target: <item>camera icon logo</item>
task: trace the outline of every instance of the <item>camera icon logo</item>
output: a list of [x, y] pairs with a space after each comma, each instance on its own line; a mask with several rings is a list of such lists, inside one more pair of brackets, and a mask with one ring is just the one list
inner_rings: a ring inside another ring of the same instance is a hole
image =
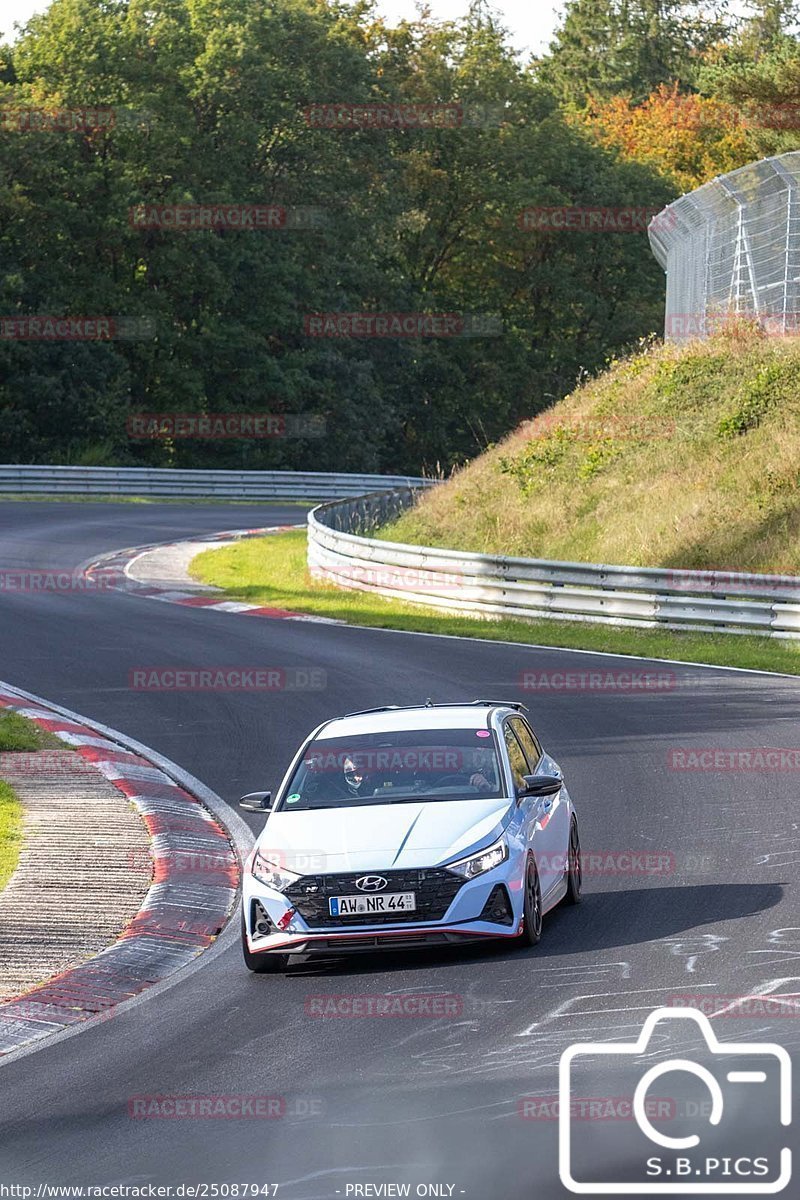
[[[559, 1172], [562, 1185], [573, 1193], [592, 1195], [659, 1194], [726, 1195], [776, 1194], [789, 1185], [793, 1158], [780, 1129], [791, 1124], [791, 1059], [786, 1049], [773, 1043], [719, 1042], [709, 1019], [696, 1009], [660, 1008], [648, 1016], [636, 1041], [573, 1043], [561, 1056], [559, 1067]], [[632, 1102], [628, 1107], [633, 1119], [613, 1132], [607, 1121], [594, 1130], [584, 1125], [575, 1137], [576, 1076], [586, 1079], [613, 1078], [617, 1090], [622, 1079], [631, 1084]], [[672, 1094], [668, 1109], [680, 1127], [668, 1133], [650, 1118], [666, 1106], [647, 1101], [655, 1083]], [[674, 1054], [674, 1036], [696, 1044], [698, 1033], [705, 1045], [691, 1057]], [[764, 1147], [764, 1128], [773, 1140]]]

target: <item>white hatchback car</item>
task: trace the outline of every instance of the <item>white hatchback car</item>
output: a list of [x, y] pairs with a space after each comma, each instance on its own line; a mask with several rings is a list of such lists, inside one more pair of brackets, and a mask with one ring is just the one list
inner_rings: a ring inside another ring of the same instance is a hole
[[245, 809], [270, 814], [243, 873], [242, 940], [245, 963], [254, 972], [276, 971], [286, 967], [289, 955], [358, 951], [471, 941], [480, 938], [515, 938], [528, 946], [539, 941], [543, 915], [562, 900], [577, 904], [581, 890], [580, 846], [576, 813], [558, 765], [542, 748], [519, 704], [478, 700], [473, 703], [375, 709], [331, 720], [317, 728], [300, 748], [276, 794], [252, 793], [240, 801]]

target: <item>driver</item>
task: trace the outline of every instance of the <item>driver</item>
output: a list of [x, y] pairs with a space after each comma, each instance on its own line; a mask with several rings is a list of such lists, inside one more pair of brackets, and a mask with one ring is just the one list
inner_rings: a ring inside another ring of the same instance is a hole
[[374, 776], [365, 770], [356, 753], [349, 751], [338, 757], [335, 765], [322, 756], [306, 759], [306, 775], [303, 788], [304, 795], [319, 804], [339, 800], [345, 800], [350, 797], [362, 797], [374, 795], [376, 782]]
[[471, 752], [471, 762], [465, 762], [466, 769], [470, 770], [469, 781], [471, 786], [482, 792], [491, 792], [496, 790], [496, 776], [494, 755], [492, 751], [476, 749]]
[[373, 778], [367, 774], [355, 757], [348, 755], [343, 760], [343, 779], [347, 793], [354, 796], [373, 795], [375, 783]]

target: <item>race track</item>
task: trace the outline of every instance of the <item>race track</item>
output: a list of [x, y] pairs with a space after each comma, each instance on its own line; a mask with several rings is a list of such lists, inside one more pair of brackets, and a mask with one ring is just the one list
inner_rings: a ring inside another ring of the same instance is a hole
[[[292, 969], [285, 977], [254, 977], [242, 965], [237, 938], [184, 981], [104, 1023], [0, 1068], [0, 1180], [5, 1183], [280, 1183], [285, 1200], [334, 1199], [355, 1183], [412, 1181], [454, 1185], [453, 1195], [496, 1200], [567, 1195], [557, 1180], [557, 1122], [520, 1119], [519, 1097], [557, 1094], [557, 1057], [573, 1039], [637, 1033], [645, 1014], [677, 993], [747, 994], [784, 979], [779, 991], [796, 992], [800, 947], [797, 886], [799, 842], [796, 772], [672, 772], [667, 766], [673, 747], [798, 746], [798, 682], [788, 679], [678, 665], [675, 688], [658, 692], [527, 693], [518, 685], [521, 670], [621, 669], [619, 658], [204, 612], [114, 592], [104, 594], [0, 594], [0, 678], [131, 735], [181, 765], [233, 804], [242, 792], [276, 785], [300, 739], [326, 716], [382, 704], [508, 697], [527, 703], [536, 730], [563, 767], [581, 816], [584, 851], [647, 851], [673, 855], [674, 869], [660, 876], [595, 874], [586, 879], [584, 904], [550, 914], [538, 949], [491, 948], [368, 957]], [[222, 530], [302, 521], [298, 507], [0, 503], [0, 568], [70, 568], [105, 551]], [[325, 671], [324, 690], [270, 693], [136, 692], [127, 685], [133, 667], [299, 666]], [[450, 992], [464, 1001], [459, 1019], [318, 1019], [306, 1014], [312, 994]], [[289, 1106], [282, 1120], [135, 1120], [128, 1115], [131, 1096], [154, 1095], [281, 1095]], [[735, 1031], [797, 1045], [796, 1021], [739, 1022]], [[32, 936], [47, 937], [31, 913]]]

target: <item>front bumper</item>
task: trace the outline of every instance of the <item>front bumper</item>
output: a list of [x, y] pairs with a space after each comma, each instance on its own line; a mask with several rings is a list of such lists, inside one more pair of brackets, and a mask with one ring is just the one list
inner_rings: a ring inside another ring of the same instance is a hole
[[[431, 885], [439, 888], [434, 894], [443, 898], [436, 921], [420, 915], [416, 921], [392, 920], [359, 923], [351, 919], [344, 921], [327, 915], [317, 896], [307, 912], [314, 912], [316, 919], [312, 922], [295, 907], [291, 897], [268, 888], [247, 871], [243, 883], [243, 911], [248, 949], [252, 954], [269, 953], [314, 954], [349, 953], [430, 945], [455, 944], [492, 938], [513, 938], [520, 935], [522, 922], [522, 872], [511, 859], [474, 879], [461, 882], [442, 891], [441, 868], [422, 870], [421, 875], [436, 876]], [[390, 880], [391, 890], [408, 890], [409, 885], [399, 877], [408, 873], [382, 871]], [[500, 890], [503, 921], [486, 919], [488, 909], [496, 916], [492, 903]], [[304, 902], [294, 894], [295, 904]], [[256, 932], [258, 923], [266, 932]], [[425, 914], [427, 906], [418, 904]]]

